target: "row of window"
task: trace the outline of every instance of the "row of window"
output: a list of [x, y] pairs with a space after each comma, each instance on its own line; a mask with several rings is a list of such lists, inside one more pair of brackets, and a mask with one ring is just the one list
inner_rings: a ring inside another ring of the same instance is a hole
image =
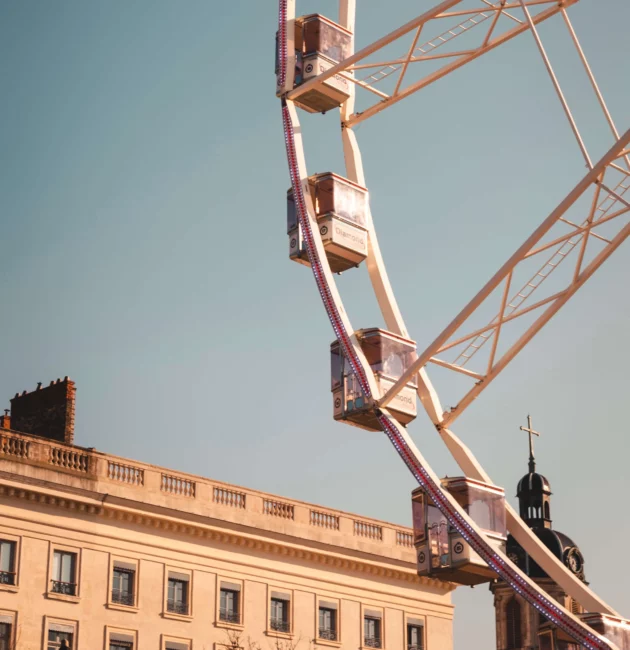
[[[76, 647], [77, 631], [77, 623], [70, 621], [44, 621], [44, 628], [45, 650], [72, 650]], [[116, 631], [106, 628], [107, 650], [133, 650], [137, 647], [135, 632]], [[5, 622], [0, 622], [0, 650], [12, 650], [16, 642], [13, 623]], [[182, 639], [174, 640], [162, 636], [161, 650], [191, 650], [191, 641]], [[8, 618], [6, 615], [1, 618]]]
[[[73, 650], [75, 643], [76, 629], [73, 625], [53, 623], [47, 626], [47, 650]], [[382, 648], [382, 640], [380, 619], [367, 616], [364, 619], [364, 643], [366, 647], [375, 648]], [[108, 650], [133, 650], [135, 646], [135, 638], [133, 634], [115, 633], [108, 635]], [[336, 640], [335, 626], [331, 621], [331, 610], [321, 607], [319, 612], [320, 630], [320, 639]], [[407, 650], [423, 650], [423, 631], [422, 626], [409, 623], [407, 627]], [[3, 622], [0, 625], [0, 650], [11, 650], [13, 641], [13, 623]], [[163, 646], [164, 650], [190, 650], [189, 642], [165, 640]], [[322, 619], [329, 619], [322, 627]]]
[[[66, 548], [53, 548], [51, 555], [51, 573], [48, 594], [54, 596], [77, 598], [79, 594], [80, 554]], [[114, 558], [111, 567], [111, 586], [108, 603], [120, 608], [136, 608], [138, 596], [138, 563]], [[192, 617], [192, 574], [184, 570], [166, 568], [166, 590], [164, 604], [164, 613], [176, 617]], [[217, 620], [225, 624], [239, 626], [243, 624], [243, 612], [242, 583], [218, 579], [219, 595]], [[269, 590], [269, 631], [290, 634], [292, 630], [291, 593]], [[336, 642], [340, 641], [338, 609], [340, 603], [318, 600], [317, 638], [321, 640]], [[0, 539], [0, 583], [16, 586], [17, 541]], [[382, 611], [365, 609], [363, 620], [363, 646], [373, 648], [383, 648]], [[407, 619], [407, 650], [422, 650], [424, 646], [424, 629], [422, 620]], [[72, 632], [56, 630], [60, 635], [57, 643], [66, 642], [67, 646], [61, 645], [51, 647], [71, 647]], [[2, 630], [0, 627], [0, 650], [4, 650], [1, 639]]]

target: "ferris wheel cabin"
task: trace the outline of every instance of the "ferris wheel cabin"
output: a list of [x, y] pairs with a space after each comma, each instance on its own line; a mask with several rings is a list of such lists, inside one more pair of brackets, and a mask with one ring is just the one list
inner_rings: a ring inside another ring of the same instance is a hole
[[[355, 333], [364, 354], [373, 372], [382, 395], [388, 391], [414, 361], [417, 355], [415, 342], [379, 328], [362, 329]], [[350, 424], [372, 431], [381, 431], [375, 409], [374, 400], [364, 394], [338, 341], [331, 344], [331, 389], [333, 396], [334, 419], [346, 421]], [[387, 409], [396, 420], [405, 426], [417, 416], [416, 392], [418, 384], [411, 380], [388, 405]]]
[[[453, 528], [423, 488], [418, 488], [412, 492], [412, 507], [414, 534], [414, 544], [417, 555], [417, 575], [434, 577], [459, 584], [472, 586], [493, 580], [497, 575], [468, 544], [457, 530]], [[504, 552], [507, 539], [505, 496], [502, 488], [464, 477], [442, 479], [442, 485], [452, 496], [478, 526], [483, 529], [490, 543]]]
[[[352, 33], [338, 24], [319, 14], [311, 14], [296, 18], [294, 40], [296, 61], [294, 87], [298, 87], [303, 83], [327, 70], [350, 55], [352, 46]], [[334, 75], [316, 87], [295, 98], [295, 104], [312, 113], [327, 111], [340, 106], [350, 97], [349, 80], [341, 75]], [[276, 76], [279, 70], [279, 62], [276, 55]]]
[[[367, 211], [368, 193], [366, 189], [332, 172], [327, 172], [314, 175], [308, 178], [310, 194], [313, 200], [319, 230], [330, 267], [333, 272], [340, 273], [357, 266], [367, 257]], [[306, 265], [310, 264], [297, 215], [293, 190], [289, 189], [287, 193], [287, 231], [289, 238], [289, 255], [292, 260]]]
[[[620, 650], [630, 650], [630, 622], [622, 619], [599, 613], [585, 613], [576, 615], [584, 623], [589, 626], [596, 632], [611, 641]], [[540, 626], [538, 634], [539, 650], [579, 650], [583, 647], [549, 620]]]

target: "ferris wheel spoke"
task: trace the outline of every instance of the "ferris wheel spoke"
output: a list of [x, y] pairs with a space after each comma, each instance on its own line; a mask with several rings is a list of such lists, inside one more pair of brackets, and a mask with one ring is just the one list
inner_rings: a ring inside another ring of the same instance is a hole
[[[625, 240], [630, 233], [630, 202], [623, 196], [630, 187], [630, 180], [611, 165], [630, 142], [629, 129], [586, 175], [452, 322], [401, 376], [379, 402], [384, 408], [419, 370], [429, 362], [459, 373], [490, 339], [494, 339], [486, 367], [478, 371], [472, 370], [468, 375], [478, 382], [443, 416], [442, 425], [447, 426], [453, 423], [529, 341], [575, 293]], [[570, 278], [560, 290], [555, 286], [551, 294], [525, 307], [525, 303], [569, 256], [577, 246], [579, 253]], [[551, 257], [508, 299], [513, 274], [531, 258], [546, 250], [553, 250]], [[513, 336], [505, 351], [495, 360], [503, 326], [539, 309], [543, 311], [532, 324], [523, 327], [521, 336]], [[503, 287], [495, 316], [486, 326], [461, 334], [464, 326], [487, 309], [488, 300], [492, 301], [503, 283]], [[567, 219], [566, 214], [582, 196], [590, 191], [594, 194], [586, 217], [579, 226]], [[597, 234], [597, 241], [604, 247], [584, 266], [586, 237]], [[469, 346], [459, 353], [454, 362], [448, 362], [438, 356], [468, 342]], [[552, 229], [563, 224], [570, 225], [571, 231], [549, 241], [545, 241]], [[606, 237], [596, 230], [604, 225], [615, 226], [614, 235]], [[611, 184], [607, 180], [609, 176], [617, 181]]]
[[[347, 126], [355, 125], [376, 114], [517, 36], [530, 28], [530, 24], [517, 18], [507, 10], [521, 7], [520, 2], [508, 3], [504, 1], [494, 3], [484, 0], [485, 6], [458, 12], [447, 12], [450, 8], [460, 4], [466, 0], [446, 0], [437, 6], [378, 40], [288, 92], [287, 97], [293, 100], [319, 86], [328, 79], [340, 74], [356, 85], [358, 90], [379, 94], [380, 101], [348, 116], [344, 121]], [[559, 13], [563, 8], [575, 4], [579, 0], [566, 0], [562, 8], [556, 0], [523, 0], [527, 9], [538, 11], [531, 15], [531, 24], [536, 25]], [[364, 62], [368, 58], [395, 42], [404, 38], [413, 31], [411, 43], [404, 55], [386, 61]], [[441, 59], [448, 61], [441, 67], [404, 87], [402, 81], [408, 76], [410, 67], [426, 62], [435, 62]], [[428, 25], [452, 17], [460, 18], [460, 22], [445, 30], [441, 28], [437, 35], [418, 47], [419, 34], [426, 31]], [[469, 47], [457, 50], [447, 49], [460, 37], [471, 33], [486, 22], [488, 28], [480, 32], [480, 38]], [[375, 88], [391, 77], [396, 79], [390, 91]], [[355, 78], [357, 71], [377, 68], [362, 79]], [[503, 15], [509, 22], [503, 25], [500, 20]], [[447, 48], [445, 52], [436, 52], [440, 48]], [[514, 25], [509, 30], [505, 25]]]

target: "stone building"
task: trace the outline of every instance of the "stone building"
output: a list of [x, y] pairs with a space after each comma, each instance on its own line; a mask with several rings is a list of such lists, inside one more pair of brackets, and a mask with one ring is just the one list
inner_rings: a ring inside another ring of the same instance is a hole
[[[577, 545], [566, 535], [553, 529], [551, 515], [551, 487], [547, 478], [536, 472], [536, 467], [530, 433], [530, 453], [528, 473], [518, 482], [517, 495], [519, 503], [519, 515], [523, 519], [550, 551], [572, 571], [576, 576], [585, 582], [584, 567], [584, 559]], [[490, 585], [494, 595], [497, 650], [539, 650], [538, 634], [539, 627], [547, 619], [502, 581], [495, 581]], [[582, 607], [562, 590], [536, 563], [523, 549], [512, 536], [508, 535], [507, 550], [508, 558], [566, 608], [577, 614], [584, 612]]]
[[134, 461], [74, 445], [74, 384], [67, 378], [11, 400], [11, 415], [0, 416], [0, 650], [51, 650], [59, 648], [86, 650], [315, 650], [319, 649], [452, 650], [452, 584], [416, 576], [412, 530], [380, 521]]

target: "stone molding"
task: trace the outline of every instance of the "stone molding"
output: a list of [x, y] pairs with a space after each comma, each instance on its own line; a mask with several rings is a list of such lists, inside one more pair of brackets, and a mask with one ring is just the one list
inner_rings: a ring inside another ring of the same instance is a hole
[[416, 563], [412, 529], [382, 521], [258, 491], [99, 452], [93, 449], [53, 442], [44, 438], [0, 429], [0, 467], [6, 478], [33, 485], [54, 485], [64, 491], [84, 496], [108, 494], [110, 498], [125, 500], [139, 509], [164, 508], [175, 511], [183, 518], [192, 517], [224, 521], [229, 525], [246, 526], [271, 535], [282, 535], [338, 548], [341, 553], [350, 552], [379, 557], [385, 562], [408, 566]]
[[439, 589], [446, 593], [455, 589], [456, 585], [430, 578], [418, 576], [413, 569], [403, 570], [356, 559], [343, 558], [322, 552], [298, 547], [288, 544], [256, 538], [234, 532], [224, 532], [196, 523], [188, 523], [152, 513], [132, 511], [106, 504], [84, 501], [75, 496], [65, 496], [54, 495], [31, 487], [26, 488], [0, 483], [0, 496], [24, 500], [56, 508], [70, 510], [85, 515], [126, 522], [166, 532], [172, 532], [188, 535], [192, 538], [204, 539], [281, 556], [300, 559], [318, 564], [369, 575], [383, 577]]

